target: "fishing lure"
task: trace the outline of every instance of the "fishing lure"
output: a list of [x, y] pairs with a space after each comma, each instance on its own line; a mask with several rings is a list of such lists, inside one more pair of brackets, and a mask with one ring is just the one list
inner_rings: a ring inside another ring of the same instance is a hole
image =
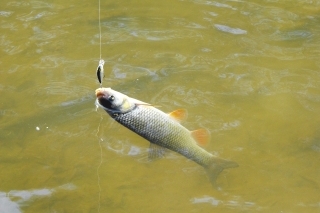
[[97, 68], [97, 72], [96, 70], [98, 80], [100, 84], [100, 87], [102, 87], [102, 80], [104, 76], [104, 68], [103, 68], [105, 61], [102, 59], [100, 59], [99, 64]]

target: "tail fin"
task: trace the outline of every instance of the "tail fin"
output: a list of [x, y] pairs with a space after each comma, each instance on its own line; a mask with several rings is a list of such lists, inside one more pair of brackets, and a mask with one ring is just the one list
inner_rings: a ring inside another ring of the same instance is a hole
[[235, 162], [219, 158], [214, 157], [211, 164], [206, 167], [205, 168], [206, 171], [210, 181], [213, 186], [217, 185], [216, 184], [216, 180], [219, 174], [225, 169], [230, 168], [234, 168], [240, 166]]

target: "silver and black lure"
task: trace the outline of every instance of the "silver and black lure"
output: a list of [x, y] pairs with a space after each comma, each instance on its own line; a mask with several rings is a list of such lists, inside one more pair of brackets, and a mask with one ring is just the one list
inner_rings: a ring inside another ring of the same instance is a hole
[[98, 80], [100, 84], [100, 87], [102, 87], [102, 81], [104, 77], [104, 68], [103, 68], [105, 61], [102, 59], [100, 59], [99, 64], [97, 68], [97, 72], [96, 70]]

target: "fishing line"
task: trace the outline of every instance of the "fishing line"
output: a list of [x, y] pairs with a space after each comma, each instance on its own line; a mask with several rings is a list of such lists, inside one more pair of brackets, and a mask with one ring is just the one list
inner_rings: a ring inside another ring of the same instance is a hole
[[[104, 67], [104, 61], [102, 58], [102, 46], [101, 23], [101, 18], [100, 14], [101, 8], [101, 4], [100, 0], [98, 0], [98, 9], [99, 33], [99, 43], [100, 57], [99, 64], [96, 71], [97, 75], [100, 85], [101, 88], [102, 86], [102, 82], [104, 75], [104, 70], [103, 65]], [[98, 190], [99, 188], [98, 199], [98, 213], [100, 213], [101, 203], [101, 188], [99, 171], [101, 166], [103, 162], [103, 156], [101, 142], [103, 139], [98, 136], [98, 135], [100, 131], [100, 127], [103, 119], [102, 115], [100, 115], [100, 121], [97, 130], [96, 135], [98, 139], [100, 151], [100, 162], [97, 168]], [[98, 108], [98, 105], [96, 105], [96, 112]]]
[[96, 70], [97, 75], [100, 85], [101, 88], [102, 86], [102, 82], [104, 75], [104, 67], [103, 69], [104, 64], [104, 60], [102, 58], [102, 38], [101, 27], [101, 23], [100, 10], [101, 12], [100, 0], [99, 1], [98, 13], [99, 15], [98, 19], [99, 23], [99, 43], [100, 57], [99, 64], [97, 68], [97, 72]]
[[99, 19], [98, 17], [99, 23], [99, 33], [100, 47], [100, 61], [102, 58], [102, 47], [101, 42], [102, 44], [101, 40], [101, 36], [102, 38], [101, 33], [101, 22], [100, 18], [101, 20], [100, 13], [101, 8], [100, 5], [100, 0], [99, 1], [99, 6], [98, 11]]
[[101, 166], [103, 161], [102, 148], [101, 143], [102, 139], [100, 138], [99, 138], [98, 134], [100, 131], [100, 126], [102, 122], [103, 118], [102, 115], [101, 115], [99, 124], [97, 130], [96, 135], [98, 139], [99, 143], [100, 153], [100, 162], [97, 168], [97, 172], [98, 186], [99, 190], [98, 197], [98, 212], [100, 213], [101, 201], [101, 190], [100, 179], [99, 170]]

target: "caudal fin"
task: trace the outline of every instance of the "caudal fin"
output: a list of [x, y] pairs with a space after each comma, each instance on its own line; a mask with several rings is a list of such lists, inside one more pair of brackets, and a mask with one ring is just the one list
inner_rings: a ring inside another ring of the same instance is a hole
[[216, 180], [219, 174], [225, 169], [230, 168], [234, 168], [240, 166], [235, 162], [219, 158], [213, 158], [212, 163], [206, 167], [205, 168], [210, 181], [214, 187], [216, 184]]

